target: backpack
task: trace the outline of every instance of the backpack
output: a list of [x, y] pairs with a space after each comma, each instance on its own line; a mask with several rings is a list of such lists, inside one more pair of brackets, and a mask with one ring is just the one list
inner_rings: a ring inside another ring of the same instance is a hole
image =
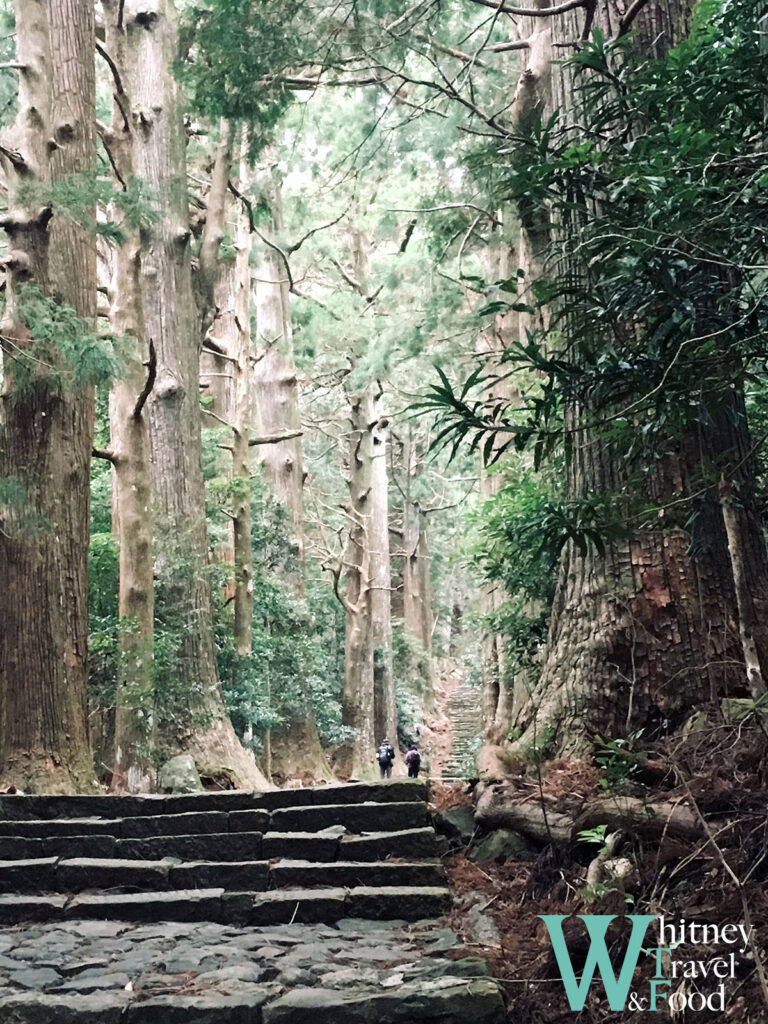
[[388, 764], [392, 759], [392, 749], [388, 744], [383, 744], [378, 748], [377, 759], [379, 764]]
[[412, 767], [416, 768], [420, 767], [421, 760], [421, 756], [419, 752], [415, 750], [410, 752], [410, 758], [409, 763]]

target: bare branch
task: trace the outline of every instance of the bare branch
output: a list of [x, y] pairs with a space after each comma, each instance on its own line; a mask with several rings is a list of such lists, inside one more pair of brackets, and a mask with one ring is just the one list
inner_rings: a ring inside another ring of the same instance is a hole
[[118, 94], [121, 96], [125, 95], [123, 86], [118, 67], [113, 59], [101, 44], [97, 41], [96, 49], [99, 54], [107, 64], [113, 77]]
[[473, 203], [451, 203], [427, 208], [387, 208], [387, 212], [425, 213], [438, 212], [455, 209], [472, 209], [482, 214], [489, 219], [494, 226], [501, 226], [501, 223], [496, 216], [487, 210]]
[[149, 340], [149, 356], [147, 378], [144, 387], [137, 400], [133, 413], [133, 419], [138, 421], [141, 416], [143, 408], [155, 384], [157, 371], [157, 362], [155, 346], [152, 339]]
[[114, 454], [108, 450], [98, 449], [94, 447], [92, 450], [92, 457], [102, 459], [108, 461], [113, 465], [117, 465], [117, 460]]
[[288, 247], [286, 251], [288, 255], [291, 255], [300, 249], [303, 244], [311, 237], [315, 234], [321, 231], [334, 226], [343, 218], [344, 211], [338, 217], [327, 223], [316, 227], [310, 230], [295, 243]]
[[503, 3], [499, 4], [496, 0], [472, 0], [473, 3], [488, 7], [508, 15], [538, 17], [549, 17], [585, 6], [585, 0], [567, 0], [562, 4], [546, 8], [511, 7]]
[[618, 28], [618, 36], [625, 34], [631, 26], [635, 18], [646, 5], [649, 0], [634, 0], [621, 19]]
[[303, 430], [295, 430], [278, 434], [259, 436], [252, 438], [248, 441], [250, 447], [282, 442], [303, 436]]
[[361, 295], [363, 294], [363, 289], [361, 284], [347, 272], [338, 260], [334, 257], [330, 255], [329, 259], [338, 270], [347, 284], [356, 292]]

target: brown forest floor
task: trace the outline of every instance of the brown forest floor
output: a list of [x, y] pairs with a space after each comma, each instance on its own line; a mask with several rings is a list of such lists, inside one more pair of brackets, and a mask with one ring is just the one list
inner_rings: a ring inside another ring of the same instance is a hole
[[[630, 859], [633, 870], [626, 886], [635, 902], [625, 906], [623, 893], [609, 892], [595, 898], [584, 892], [588, 866], [601, 847], [583, 843], [545, 845], [534, 862], [517, 861], [472, 863], [462, 850], [445, 859], [456, 900], [450, 922], [465, 942], [467, 952], [487, 958], [506, 988], [510, 1021], [516, 1024], [636, 1024], [651, 1019], [646, 1011], [611, 1012], [601, 984], [593, 984], [584, 1010], [575, 1013], [568, 1005], [546, 927], [537, 914], [618, 914], [611, 927], [612, 955], [621, 955], [629, 930], [622, 913], [664, 915], [675, 924], [683, 919], [711, 924], [742, 923], [747, 912], [754, 927], [755, 944], [742, 955], [735, 946], [681, 945], [674, 953], [675, 960], [707, 960], [736, 951], [736, 977], [726, 980], [725, 1013], [689, 1009], [674, 1013], [663, 1004], [655, 1017], [680, 1023], [724, 1021], [745, 1024], [768, 1024], [768, 990], [755, 966], [755, 952], [768, 970], [765, 948], [768, 944], [768, 790], [762, 777], [768, 741], [761, 728], [752, 731], [739, 727], [737, 745], [732, 731], [720, 729], [706, 738], [669, 741], [654, 754], [656, 764], [674, 762], [675, 770], [653, 789], [668, 787], [667, 799], [694, 801], [708, 823], [698, 840], [682, 843], [663, 832], [653, 839], [628, 832], [619, 855]], [[586, 800], [611, 799], [612, 793], [637, 793], [645, 787], [629, 781], [606, 789], [597, 767], [591, 763], [559, 761], [544, 767], [542, 788], [536, 779], [521, 780], [521, 789], [539, 794], [564, 805], [577, 790]], [[471, 807], [471, 789], [434, 785], [430, 797], [437, 810], [462, 802]], [[588, 948], [582, 922], [566, 922], [565, 933], [577, 972]], [[654, 957], [640, 957], [632, 988], [645, 994], [654, 970]], [[498, 941], [478, 941], [477, 916], [491, 920], [498, 931]], [[668, 991], [696, 992], [698, 980], [675, 981]], [[701, 992], [711, 992], [715, 985], [710, 978], [701, 982]]]

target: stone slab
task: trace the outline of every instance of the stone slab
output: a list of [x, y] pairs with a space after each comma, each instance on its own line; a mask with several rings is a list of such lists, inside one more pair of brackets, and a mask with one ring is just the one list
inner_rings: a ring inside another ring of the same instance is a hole
[[362, 994], [313, 988], [296, 988], [264, 1008], [263, 1024], [316, 1024], [318, 1016], [335, 1024], [412, 1024], [416, 1021], [438, 1021], [442, 1024], [504, 1024], [506, 1013], [498, 982], [490, 979], [472, 981], [444, 978], [431, 982], [407, 983], [391, 991]]
[[22, 820], [0, 820], [0, 837], [9, 836], [36, 838], [48, 838], [56, 836], [79, 836], [97, 834], [103, 834], [115, 836], [119, 834], [115, 829], [119, 829], [120, 821], [96, 817], [89, 818], [67, 818], [51, 820], [42, 819]]
[[[142, 838], [158, 836], [224, 833], [228, 831], [228, 813], [224, 811], [201, 811], [159, 815], [141, 815], [122, 819], [120, 838]], [[250, 831], [259, 831], [257, 828]]]
[[121, 839], [116, 842], [115, 851], [118, 856], [131, 859], [156, 860], [166, 857], [172, 857], [187, 861], [217, 860], [226, 861], [255, 861], [270, 856], [262, 852], [262, 833], [241, 833], [225, 833], [150, 837], [142, 839]]
[[15, 995], [0, 999], [0, 1021], [4, 1024], [122, 1024], [122, 1016], [128, 1000], [128, 995], [100, 993], [88, 996], [80, 994], [57, 995], [53, 994]]
[[261, 1024], [262, 1016], [261, 1009], [271, 993], [270, 988], [255, 990], [252, 985], [246, 995], [220, 995], [212, 993], [201, 996], [162, 996], [131, 1004], [123, 1024]]
[[314, 804], [362, 803], [370, 801], [383, 802], [405, 802], [410, 801], [425, 802], [427, 798], [427, 785], [424, 781], [413, 780], [409, 781], [391, 781], [379, 783], [359, 783], [337, 784], [314, 788]]
[[218, 921], [221, 914], [220, 898], [225, 890], [219, 888], [196, 890], [177, 890], [166, 892], [148, 893], [83, 895], [75, 897], [66, 907], [66, 916], [70, 918], [93, 918], [105, 920], [176, 922], [195, 921]]
[[264, 834], [262, 846], [262, 857], [266, 859], [305, 857], [317, 862], [328, 862], [336, 859], [339, 846], [339, 839], [335, 836], [323, 836], [313, 833], [291, 832], [287, 833], [269, 832]]
[[364, 885], [431, 886], [443, 886], [445, 882], [444, 870], [439, 862], [365, 862], [343, 861], [321, 864], [297, 860], [284, 860], [270, 866], [270, 887], [276, 889], [286, 887], [312, 887], [320, 885], [331, 885], [349, 887]]
[[57, 887], [58, 891], [73, 892], [94, 888], [107, 889], [122, 887], [129, 887], [153, 890], [169, 889], [169, 871], [172, 863], [168, 861], [150, 861], [118, 859], [78, 858], [60, 860], [56, 873]]
[[253, 926], [271, 925], [285, 923], [330, 923], [338, 920], [345, 915], [345, 905], [347, 893], [345, 889], [328, 888], [311, 890], [304, 889], [292, 890], [277, 890], [254, 897], [251, 914], [248, 923]]
[[267, 861], [196, 861], [173, 866], [170, 871], [170, 888], [202, 888], [214, 886], [227, 890], [264, 891], [268, 888], [269, 878], [269, 865]]
[[114, 857], [116, 840], [112, 835], [82, 835], [80, 836], [56, 836], [42, 840], [45, 856], [55, 856], [63, 858], [75, 858], [84, 857], [108, 859]]
[[265, 832], [270, 830], [271, 812], [263, 807], [262, 809], [250, 809], [230, 812], [228, 816], [228, 827], [231, 832]]
[[384, 860], [388, 857], [415, 858], [434, 858], [437, 852], [435, 832], [431, 827], [398, 831], [377, 833], [364, 836], [343, 836], [340, 841], [339, 858], [347, 860], [368, 861]]
[[333, 825], [342, 825], [351, 833], [388, 831], [424, 827], [430, 824], [425, 805], [411, 802], [372, 802], [361, 804], [343, 803], [277, 810], [272, 813], [272, 831], [318, 831]]
[[57, 857], [0, 862], [0, 892], [7, 893], [30, 893], [50, 891], [56, 891], [56, 873]]
[[0, 900], [0, 923], [15, 923], [25, 921], [41, 921], [58, 920], [63, 918], [67, 897], [54, 895], [44, 896], [10, 895], [1, 895]]
[[349, 916], [382, 920], [397, 918], [413, 921], [428, 918], [438, 917], [448, 912], [451, 906], [451, 897], [450, 890], [444, 887], [426, 887], [360, 886], [350, 889], [347, 900], [347, 911]]

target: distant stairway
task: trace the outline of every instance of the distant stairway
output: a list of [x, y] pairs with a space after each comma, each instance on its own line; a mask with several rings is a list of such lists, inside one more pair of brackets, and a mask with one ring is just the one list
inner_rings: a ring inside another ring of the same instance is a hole
[[448, 716], [452, 723], [452, 742], [450, 754], [442, 769], [442, 781], [455, 781], [470, 778], [476, 774], [477, 766], [477, 755], [482, 735], [482, 715], [481, 692], [479, 687], [466, 684], [461, 684], [456, 688], [448, 702], [447, 709]]
[[235, 791], [185, 796], [0, 796], [0, 924], [92, 918], [149, 922], [172, 921], [208, 921], [256, 926], [295, 922], [331, 924], [345, 917], [407, 921], [440, 916], [451, 904], [425, 802], [427, 789], [421, 782], [382, 784], [354, 784], [261, 793]]

